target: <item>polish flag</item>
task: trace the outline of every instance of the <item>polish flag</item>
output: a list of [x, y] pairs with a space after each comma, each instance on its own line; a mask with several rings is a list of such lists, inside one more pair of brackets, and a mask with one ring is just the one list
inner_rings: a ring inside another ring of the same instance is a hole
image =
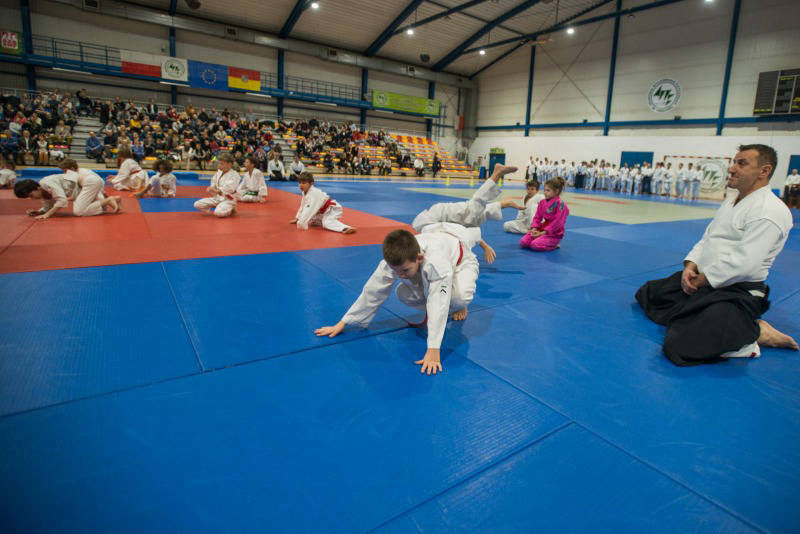
[[162, 73], [162, 63], [164, 56], [149, 54], [126, 50], [120, 50], [120, 55], [122, 68], [122, 72], [127, 73], [140, 75], [157, 78], [160, 78]]

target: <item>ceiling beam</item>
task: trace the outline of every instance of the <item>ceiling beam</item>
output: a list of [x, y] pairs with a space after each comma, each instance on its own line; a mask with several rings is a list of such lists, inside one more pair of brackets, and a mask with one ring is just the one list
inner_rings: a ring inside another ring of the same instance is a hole
[[393, 35], [397, 35], [402, 33], [411, 28], [415, 29], [429, 23], [452, 14], [460, 12], [470, 7], [486, 2], [488, 0], [471, 0], [471, 1], [458, 5], [446, 10], [421, 20], [415, 22], [397, 29]]
[[679, 2], [686, 0], [660, 0], [655, 2], [631, 8], [621, 10], [572, 23], [571, 22], [563, 21], [549, 28], [518, 37], [506, 39], [464, 51], [464, 53], [473, 52], [482, 49], [486, 49], [506, 45], [510, 43], [517, 42], [521, 39], [535, 39], [542, 35], [555, 32], [568, 27], [576, 27], [601, 21], [613, 18], [617, 16], [623, 16]]
[[309, 3], [308, 0], [297, 0], [297, 1], [293, 9], [279, 33], [279, 38], [287, 38], [298, 21], [303, 11], [307, 8]]
[[441, 71], [461, 55], [469, 47], [484, 35], [485, 35], [493, 29], [507, 20], [523, 12], [537, 4], [541, 0], [526, 0], [522, 3], [491, 21], [451, 51], [433, 66], [432, 70], [437, 71]]
[[[477, 16], [471, 13], [464, 11], [458, 13], [465, 17], [481, 22], [485, 24], [491, 21], [481, 17]], [[426, 0], [426, 3], [439, 7], [443, 9], [449, 9], [450, 6], [442, 4], [435, 0]], [[497, 27], [519, 35], [523, 35], [523, 33], [511, 28], [506, 26], [501, 25]]]
[[393, 36], [395, 31], [417, 8], [424, 0], [412, 0], [408, 5], [392, 22], [368, 48], [364, 51], [364, 55], [368, 57], [374, 56], [385, 43]]
[[469, 75], [469, 79], [472, 79], [479, 74], [510, 55], [518, 49], [527, 43], [521, 42], [496, 58], [475, 72]]

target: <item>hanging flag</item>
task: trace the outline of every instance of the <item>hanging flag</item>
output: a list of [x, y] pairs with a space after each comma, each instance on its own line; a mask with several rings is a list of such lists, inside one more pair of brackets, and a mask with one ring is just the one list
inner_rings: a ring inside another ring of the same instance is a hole
[[242, 89], [250, 91], [260, 91], [260, 72], [258, 71], [238, 68], [230, 66], [228, 68], [228, 87], [233, 88]]
[[228, 88], [228, 67], [223, 65], [207, 63], [193, 60], [188, 60], [189, 72], [189, 82], [191, 87], [226, 91]]
[[132, 74], [160, 78], [162, 74], [162, 59], [169, 59], [165, 56], [149, 54], [120, 49], [120, 55], [122, 72]]
[[164, 57], [161, 63], [161, 77], [166, 80], [181, 82], [188, 82], [189, 73], [188, 68], [188, 63], [186, 59], [171, 57]]

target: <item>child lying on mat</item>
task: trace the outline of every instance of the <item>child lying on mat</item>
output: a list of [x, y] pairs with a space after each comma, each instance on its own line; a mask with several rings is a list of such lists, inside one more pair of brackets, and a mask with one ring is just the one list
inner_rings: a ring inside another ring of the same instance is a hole
[[356, 233], [356, 229], [343, 223], [339, 220], [343, 213], [342, 206], [321, 190], [315, 187], [313, 175], [307, 172], [302, 172], [298, 178], [298, 186], [303, 193], [300, 206], [295, 217], [289, 224], [296, 224], [299, 229], [307, 230], [309, 225], [320, 225], [325, 229], [346, 234]]
[[140, 198], [148, 194], [158, 197], [165, 198], [174, 198], [176, 194], [176, 186], [177, 180], [175, 175], [171, 172], [173, 168], [172, 163], [166, 159], [159, 159], [155, 165], [155, 174], [147, 179], [145, 186], [141, 191], [134, 193], [134, 196]]
[[427, 350], [423, 358], [414, 362], [421, 366], [421, 373], [434, 374], [442, 370], [440, 359], [440, 348], [449, 314], [456, 321], [464, 320], [467, 315], [467, 309], [474, 296], [479, 269], [478, 260], [470, 249], [480, 241], [480, 228], [468, 228], [452, 223], [437, 223], [425, 226], [421, 234], [415, 236], [406, 230], [396, 230], [388, 234], [383, 242], [383, 259], [365, 285], [360, 296], [336, 325], [322, 327], [315, 330], [317, 336], [335, 337], [349, 324], [365, 327], [372, 321], [381, 305], [388, 297], [396, 281], [401, 280], [395, 292], [401, 301], [426, 313], [423, 323], [428, 327]]

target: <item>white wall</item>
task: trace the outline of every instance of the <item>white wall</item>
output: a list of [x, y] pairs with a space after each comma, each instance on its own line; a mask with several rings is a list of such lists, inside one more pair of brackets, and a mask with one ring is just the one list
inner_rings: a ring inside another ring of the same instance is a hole
[[478, 93], [478, 126], [506, 125], [524, 121], [528, 82], [528, 71], [530, 52], [528, 47], [522, 47], [503, 60], [487, 70], [478, 77], [479, 88]]
[[361, 70], [359, 67], [331, 62], [310, 56], [287, 52], [284, 57], [285, 61], [285, 75], [332, 82], [354, 86], [360, 89], [361, 85]]
[[[760, 143], [772, 146], [778, 153], [778, 164], [771, 183], [772, 188], [781, 189], [787, 173], [790, 154], [800, 154], [800, 139], [797, 135], [766, 134], [755, 139], [751, 136], [727, 136], [691, 135], [673, 136], [666, 132], [661, 137], [630, 136], [608, 137], [574, 136], [567, 138], [558, 136], [529, 138], [518, 136], [496, 136], [482, 135], [476, 139], [470, 150], [470, 162], [482, 155], [486, 161], [491, 147], [505, 148], [506, 163], [525, 169], [529, 156], [562, 159], [569, 161], [591, 160], [596, 158], [619, 163], [622, 151], [654, 151], [654, 161], [660, 161], [666, 155], [731, 157], [735, 155], [737, 146], [741, 144]], [[521, 178], [521, 172], [515, 176]]]
[[405, 76], [394, 75], [390, 73], [371, 71], [368, 76], [368, 88], [372, 90], [379, 90], [419, 97], [427, 98], [428, 94], [428, 82], [424, 80], [419, 80]]

